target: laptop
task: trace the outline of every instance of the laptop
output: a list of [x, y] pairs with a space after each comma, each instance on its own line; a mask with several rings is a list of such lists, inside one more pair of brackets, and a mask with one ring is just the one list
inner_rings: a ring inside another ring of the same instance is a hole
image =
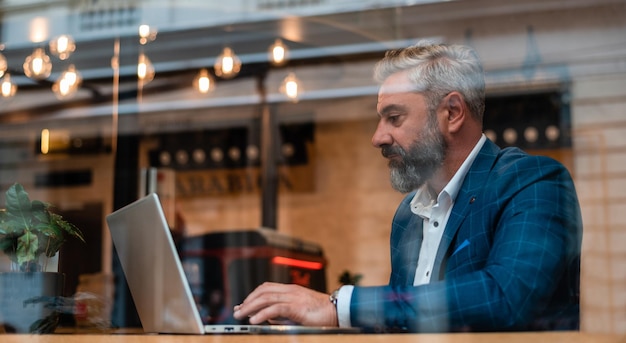
[[336, 333], [357, 333], [361, 331], [357, 328], [316, 327], [293, 325], [245, 325], [241, 324], [225, 325], [207, 324], [203, 323], [174, 243], [160, 202], [156, 193], [152, 193], [106, 216], [106, 221], [142, 325], [144, 332], [151, 333], [190, 334], [226, 333], [245, 334], [313, 334]]

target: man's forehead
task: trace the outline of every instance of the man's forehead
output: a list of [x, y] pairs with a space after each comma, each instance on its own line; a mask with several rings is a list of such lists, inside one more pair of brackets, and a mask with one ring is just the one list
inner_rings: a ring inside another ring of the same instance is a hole
[[379, 97], [382, 95], [390, 95], [396, 93], [400, 93], [413, 92], [415, 89], [415, 87], [408, 77], [408, 73], [406, 71], [402, 71], [391, 75], [384, 81], [379, 89]]

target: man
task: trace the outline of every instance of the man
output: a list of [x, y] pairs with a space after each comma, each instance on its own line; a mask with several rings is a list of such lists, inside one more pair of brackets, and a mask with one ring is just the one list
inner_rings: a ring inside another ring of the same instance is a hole
[[392, 271], [388, 285], [376, 287], [344, 286], [330, 296], [294, 285], [266, 283], [254, 290], [234, 312], [235, 319], [249, 318], [250, 323], [291, 321], [305, 325], [352, 326], [374, 331], [398, 331], [421, 332], [577, 329], [580, 251], [582, 231], [579, 205], [571, 177], [562, 165], [548, 157], [531, 156], [515, 148], [500, 149], [485, 137], [482, 131], [485, 91], [482, 67], [474, 51], [467, 47], [423, 43], [408, 48], [389, 51], [376, 67], [375, 77], [381, 83], [377, 107], [379, 122], [371, 142], [389, 161], [392, 185], [396, 190], [408, 194], [398, 208], [392, 223], [391, 242]]

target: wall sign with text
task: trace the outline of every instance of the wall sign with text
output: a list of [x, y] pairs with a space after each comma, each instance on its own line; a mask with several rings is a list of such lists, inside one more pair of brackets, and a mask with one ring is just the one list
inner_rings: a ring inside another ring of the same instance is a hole
[[[152, 138], [157, 140], [156, 146], [148, 152], [150, 167], [173, 169], [176, 173], [176, 194], [181, 197], [210, 196], [218, 196], [259, 192], [261, 176], [261, 154], [258, 130], [247, 127], [230, 128], [169, 133], [164, 133]], [[277, 158], [279, 191], [308, 192], [313, 190], [313, 172], [314, 162], [313, 149], [314, 125], [310, 123], [281, 125], [278, 129]]]

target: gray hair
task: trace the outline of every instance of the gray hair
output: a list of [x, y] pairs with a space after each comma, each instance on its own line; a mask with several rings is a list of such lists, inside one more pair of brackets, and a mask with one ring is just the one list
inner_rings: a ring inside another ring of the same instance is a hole
[[483, 68], [475, 51], [470, 47], [459, 45], [453, 45], [437, 44], [429, 42], [420, 42], [415, 45], [405, 48], [396, 49], [387, 51], [383, 59], [376, 64], [374, 71], [374, 77], [377, 82], [382, 83], [391, 75], [402, 71], [409, 70], [409, 77], [414, 84], [416, 92], [422, 93], [426, 98], [430, 110], [434, 111], [444, 97], [452, 91], [457, 91], [462, 95], [472, 114], [475, 119], [482, 122], [485, 105], [485, 86]]

